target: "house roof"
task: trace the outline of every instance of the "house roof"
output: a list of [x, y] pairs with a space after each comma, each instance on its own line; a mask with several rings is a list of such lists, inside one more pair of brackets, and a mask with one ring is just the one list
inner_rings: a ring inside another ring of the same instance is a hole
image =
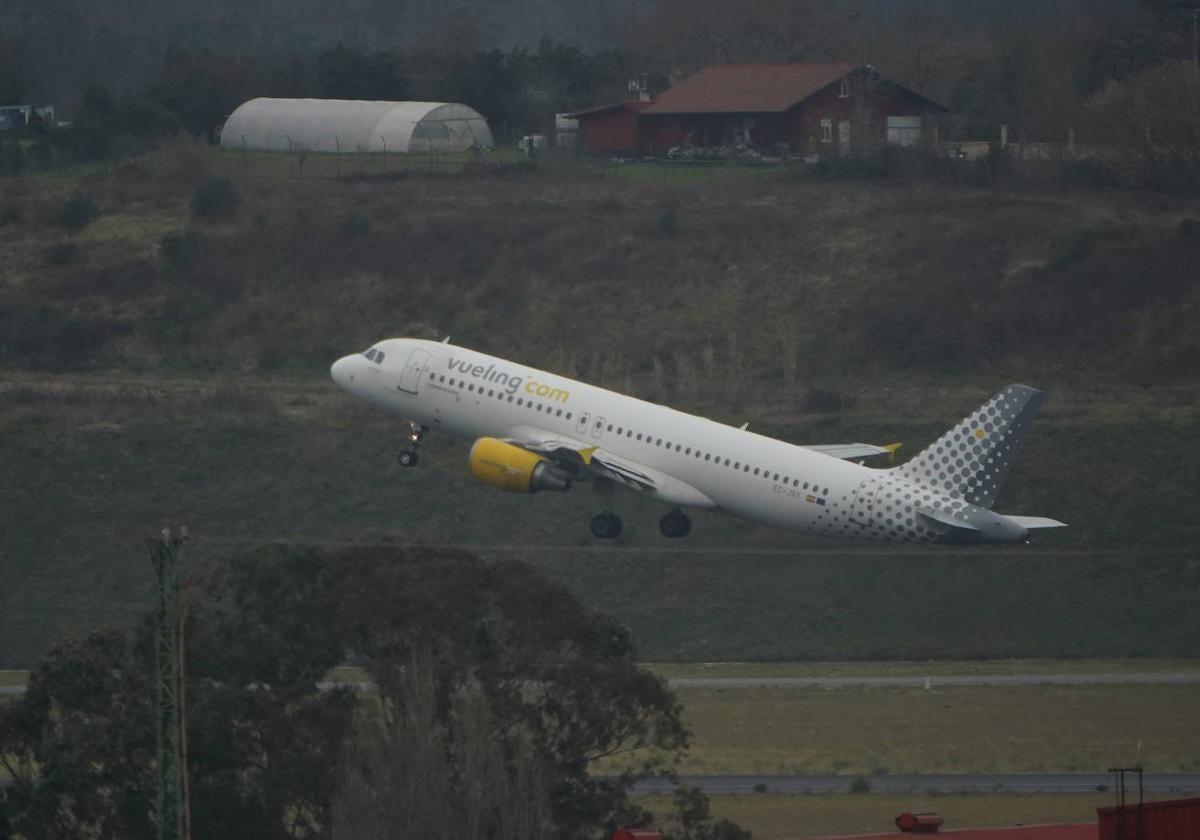
[[663, 93], [644, 113], [651, 114], [711, 113], [745, 112], [752, 113], [783, 112], [849, 74], [858, 67], [854, 63], [833, 63], [757, 64], [714, 65], [703, 69]]
[[653, 104], [650, 100], [629, 100], [590, 108], [570, 113], [565, 115], [569, 118], [577, 119], [581, 117], [593, 116], [610, 111], [621, 110], [643, 111]]

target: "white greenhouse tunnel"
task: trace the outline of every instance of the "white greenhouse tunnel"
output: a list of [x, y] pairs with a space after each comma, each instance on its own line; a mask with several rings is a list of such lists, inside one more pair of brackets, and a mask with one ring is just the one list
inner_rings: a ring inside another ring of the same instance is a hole
[[222, 148], [262, 151], [299, 151], [352, 153], [371, 152], [446, 152], [493, 147], [493, 138], [485, 118], [469, 106], [455, 103], [258, 98], [242, 103], [230, 116], [220, 133]]

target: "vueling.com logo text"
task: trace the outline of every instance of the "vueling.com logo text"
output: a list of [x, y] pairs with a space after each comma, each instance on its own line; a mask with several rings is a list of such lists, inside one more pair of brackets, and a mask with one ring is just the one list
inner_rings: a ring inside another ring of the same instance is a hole
[[495, 385], [510, 394], [515, 394], [519, 389], [530, 395], [560, 402], [567, 402], [570, 395], [569, 391], [538, 382], [531, 378], [527, 379], [523, 376], [496, 370], [494, 365], [471, 364], [457, 359], [450, 359], [447, 363], [448, 369]]

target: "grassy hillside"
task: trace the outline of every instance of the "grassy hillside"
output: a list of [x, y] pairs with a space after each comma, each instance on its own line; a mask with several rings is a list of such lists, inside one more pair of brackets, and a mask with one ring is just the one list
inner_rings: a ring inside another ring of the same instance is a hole
[[[369, 181], [255, 179], [239, 174], [238, 160], [186, 145], [112, 169], [3, 182], [0, 208], [0, 667], [27, 664], [58, 635], [130, 616], [151, 594], [143, 537], [181, 520], [200, 535], [191, 556], [202, 567], [223, 552], [270, 539], [460, 543], [527, 558], [632, 625], [647, 655], [657, 659], [1200, 655], [1200, 524], [1194, 514], [1200, 446], [1193, 267], [1200, 247], [1179, 225], [1192, 209], [1169, 199], [1123, 194], [1000, 196], [902, 183], [858, 184], [722, 172], [704, 183], [666, 189], [583, 169], [460, 173]], [[420, 471], [395, 467], [398, 423], [342, 398], [327, 381], [328, 362], [385, 335], [435, 335], [671, 403], [798, 442], [901, 441], [914, 453], [1006, 381], [1029, 381], [1052, 395], [998, 507], [1065, 519], [1074, 527], [1029, 549], [911, 556], [817, 543], [715, 516], [699, 516], [689, 543], [666, 546], [656, 532], [657, 506], [624, 499], [625, 551], [602, 551], [585, 534], [595, 503], [584, 488], [565, 497], [511, 498], [472, 483], [463, 468], [466, 444], [433, 437]], [[193, 188], [212, 173], [231, 174], [242, 201], [234, 214], [214, 223], [191, 219]], [[79, 191], [96, 201], [100, 215], [74, 233], [61, 213]]]

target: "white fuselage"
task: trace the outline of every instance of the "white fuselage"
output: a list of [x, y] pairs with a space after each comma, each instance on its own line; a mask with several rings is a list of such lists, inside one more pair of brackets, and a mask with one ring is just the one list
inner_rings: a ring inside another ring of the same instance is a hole
[[484, 437], [521, 438], [534, 429], [599, 448], [667, 475], [699, 491], [697, 507], [707, 507], [770, 526], [813, 534], [893, 541], [935, 541], [941, 534], [913, 511], [917, 503], [949, 511], [965, 509], [964, 503], [899, 478], [891, 470], [876, 470], [785, 442], [457, 346], [418, 339], [390, 339], [373, 345], [383, 355], [380, 362], [357, 354], [340, 359], [333, 367], [333, 378], [344, 390], [430, 429], [442, 430], [469, 439]]

